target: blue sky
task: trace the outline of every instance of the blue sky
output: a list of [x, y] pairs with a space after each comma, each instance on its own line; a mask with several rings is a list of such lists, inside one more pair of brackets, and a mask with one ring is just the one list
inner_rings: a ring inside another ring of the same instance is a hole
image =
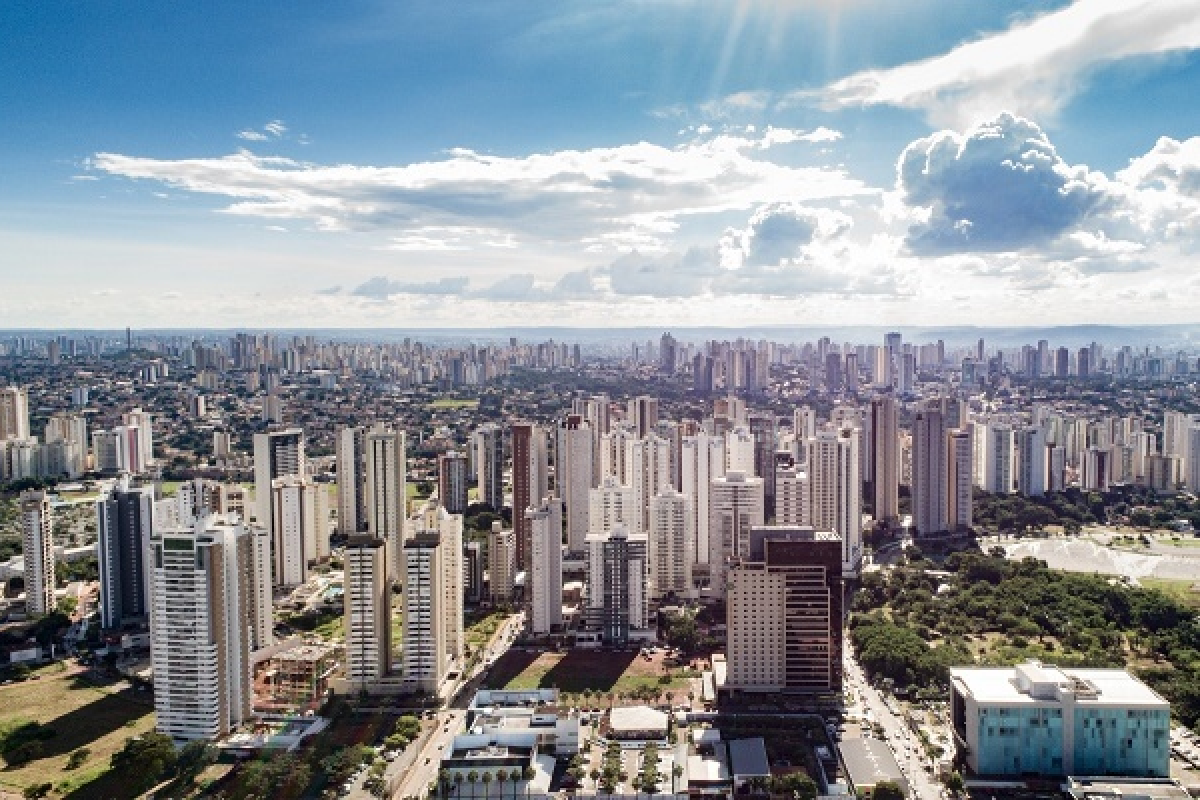
[[0, 297], [0, 326], [444, 326], [494, 324], [994, 323], [1191, 321], [1200, 290], [1192, 265], [1200, 248], [1200, 6], [1189, 0], [965, 3], [954, 0], [616, 0], [609, 2], [213, 2], [206, 4], [14, 2], [0, 11], [0, 263], [7, 289]]

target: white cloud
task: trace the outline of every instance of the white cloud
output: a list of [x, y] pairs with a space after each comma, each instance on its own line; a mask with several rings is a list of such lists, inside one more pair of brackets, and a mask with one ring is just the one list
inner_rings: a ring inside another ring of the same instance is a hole
[[280, 120], [274, 120], [263, 126], [263, 130], [277, 138], [281, 137], [288, 129], [286, 125]]
[[792, 101], [815, 101], [828, 110], [876, 105], [888, 105], [924, 111], [935, 124], [961, 127], [989, 119], [1004, 110], [1043, 119], [1055, 113], [1085, 84], [1093, 69], [1118, 60], [1192, 50], [1200, 46], [1200, 4], [1193, 0], [1077, 0], [1068, 7], [1017, 22], [1007, 30], [965, 43], [940, 56], [887, 69], [866, 70], [846, 77], [817, 92], [793, 92]]
[[923, 211], [909, 230], [908, 245], [916, 252], [930, 254], [973, 251], [1004, 252], [1048, 243], [1076, 227], [1105, 200], [1105, 179], [1083, 167], [1066, 165], [1040, 127], [1028, 120], [1006, 113], [963, 134], [945, 130], [910, 143], [899, 157], [897, 187], [907, 204]]
[[253, 130], [244, 130], [235, 134], [237, 138], [248, 141], [267, 141], [270, 137], [263, 133]]
[[[391, 167], [313, 165], [278, 157], [262, 157], [243, 150], [221, 158], [162, 160], [107, 153], [96, 154], [90, 166], [111, 175], [151, 181], [182, 190], [230, 198], [224, 212], [268, 219], [306, 221], [322, 230], [390, 231], [409, 249], [432, 246], [429, 228], [487, 228], [491, 243], [512, 241], [507, 237], [563, 244], [598, 244], [605, 248], [661, 247], [683, 218], [750, 209], [769, 202], [802, 201], [876, 193], [839, 169], [785, 166], [760, 155], [762, 147], [786, 136], [778, 129], [770, 129], [765, 136], [721, 134], [669, 148], [644, 142], [615, 147], [536, 154], [518, 158], [487, 155], [468, 150], [451, 150], [446, 159]], [[819, 131], [816, 140], [827, 141], [832, 132]]]
[[[248, 129], [240, 131], [234, 135], [238, 138], [246, 141], [259, 142], [263, 142], [281, 138], [288, 130], [287, 126], [280, 120], [273, 120], [262, 126], [262, 129]], [[302, 135], [301, 138], [307, 138]]]

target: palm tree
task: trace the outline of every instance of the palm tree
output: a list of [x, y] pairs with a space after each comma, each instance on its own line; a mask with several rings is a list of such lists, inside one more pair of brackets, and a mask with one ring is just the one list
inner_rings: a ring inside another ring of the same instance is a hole
[[467, 780], [471, 785], [471, 794], [473, 798], [475, 796], [474, 791], [474, 786], [479, 779], [479, 774], [476, 770], [471, 770], [467, 776]]
[[461, 794], [461, 785], [464, 780], [464, 775], [460, 771], [456, 771], [453, 776], [453, 781], [455, 785], [455, 794], [457, 795]]
[[522, 778], [526, 783], [526, 797], [529, 793], [529, 783], [533, 780], [536, 775], [536, 772], [532, 766], [526, 766], [522, 772]]
[[509, 772], [509, 778], [513, 785], [513, 797], [516, 797], [518, 785], [521, 779], [521, 771], [514, 769]]
[[448, 770], [444, 769], [440, 769], [438, 773], [438, 795], [441, 797], [447, 797], [450, 781], [450, 776]]
[[485, 790], [485, 799], [489, 796], [490, 785], [494, 779], [494, 774], [490, 771], [483, 771], [482, 780]]

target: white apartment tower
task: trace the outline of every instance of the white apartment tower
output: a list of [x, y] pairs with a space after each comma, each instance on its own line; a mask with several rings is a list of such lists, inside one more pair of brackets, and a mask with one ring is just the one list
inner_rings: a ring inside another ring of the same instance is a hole
[[13, 386], [5, 388], [0, 388], [0, 441], [11, 439], [28, 439], [30, 435], [29, 426], [28, 397], [25, 389]]
[[245, 621], [253, 615], [255, 572], [254, 544], [247, 528], [205, 515], [193, 527], [153, 531], [149, 551], [151, 652], [155, 681], [155, 707], [158, 730], [179, 742], [193, 740], [216, 740], [247, 720], [252, 713], [251, 628]]
[[291, 476], [271, 481], [271, 513], [275, 584], [281, 587], [293, 587], [301, 585], [308, 579], [310, 565], [328, 556], [328, 496], [324, 485], [314, 483], [306, 478]]
[[530, 621], [532, 632], [536, 635], [547, 634], [562, 627], [562, 503], [557, 497], [547, 497], [537, 508], [529, 508], [525, 512], [530, 531], [530, 572], [528, 581], [529, 593], [527, 599], [530, 609]]
[[344, 607], [346, 632], [345, 671], [347, 683], [359, 689], [367, 689], [387, 675], [391, 665], [391, 589], [387, 577], [386, 542], [362, 533], [350, 535], [345, 550]]
[[503, 529], [501, 521], [494, 521], [488, 540], [488, 565], [489, 589], [492, 604], [501, 605], [509, 603], [512, 599], [515, 580], [515, 535], [513, 531]]
[[339, 429], [335, 443], [335, 451], [338, 479], [338, 532], [346, 536], [367, 531], [365, 436], [365, 428], [348, 426]]
[[405, 539], [405, 520], [407, 511], [405, 433], [392, 429], [380, 422], [366, 432], [364, 445], [366, 489], [367, 531], [373, 537], [385, 540], [390, 558], [388, 578], [395, 581], [403, 571], [403, 543]]
[[899, 518], [899, 437], [895, 399], [889, 395], [881, 395], [872, 400], [870, 410], [870, 442], [874, 517], [877, 522], [895, 524]]
[[807, 482], [809, 491], [806, 524], [818, 530], [836, 532], [840, 538], [843, 550], [842, 574], [846, 577], [855, 577], [859, 573], [862, 557], [862, 529], [861, 486], [859, 466], [859, 432], [857, 428], [826, 429], [818, 432], [817, 436], [807, 442]]
[[18, 511], [22, 535], [26, 607], [28, 615], [39, 615], [49, 613], [56, 608], [55, 590], [56, 584], [53, 539], [53, 515], [49, 500], [43, 491], [23, 491], [18, 499]]
[[619, 484], [615, 478], [605, 477], [599, 486], [589, 492], [589, 534], [608, 533], [618, 522], [630, 528], [634, 527], [638, 513], [634, 501], [634, 492], [632, 487]]
[[571, 552], [582, 552], [589, 527], [590, 492], [595, 484], [593, 445], [594, 441], [593, 432], [580, 415], [570, 415], [563, 426], [558, 429], [558, 439], [556, 455], [556, 492], [565, 502], [567, 550]]
[[947, 435], [947, 481], [946, 498], [947, 504], [946, 519], [948, 529], [956, 531], [967, 530], [973, 523], [973, 488], [972, 469], [973, 463], [971, 433], [966, 430], [952, 430]]
[[626, 464], [629, 485], [633, 491], [633, 513], [630, 526], [632, 532], [647, 532], [649, 524], [649, 506], [651, 499], [664, 489], [672, 486], [670, 442], [652, 433], [643, 438], [628, 442]]
[[801, 526], [811, 515], [808, 505], [809, 499], [809, 490], [807, 473], [799, 470], [793, 463], [776, 465], [776, 511], [775, 524], [781, 526]]
[[712, 482], [725, 474], [725, 442], [723, 437], [710, 436], [703, 431], [694, 436], [684, 437], [682, 444], [682, 460], [681, 471], [682, 493], [689, 497], [695, 540], [691, 548], [695, 564], [708, 565], [710, 550], [710, 502]]
[[710, 574], [710, 587], [718, 597], [724, 592], [726, 571], [734, 560], [750, 557], [750, 528], [764, 524], [764, 489], [762, 480], [739, 471], [731, 471], [713, 480], [711, 484], [709, 526], [710, 544], [709, 566]]
[[439, 533], [422, 532], [405, 541], [403, 547], [403, 587], [404, 627], [402, 665], [404, 682], [416, 690], [433, 693], [438, 692], [447, 675], [445, 608], [446, 597], [443, 582], [445, 576], [444, 551]]
[[917, 412], [913, 430], [912, 489], [913, 522], [918, 535], [928, 535], [947, 530], [945, 495], [947, 484], [946, 451], [946, 429], [941, 409], [926, 408]]
[[443, 572], [440, 582], [443, 594], [441, 613], [443, 632], [444, 653], [449, 662], [457, 664], [464, 658], [465, 640], [463, 625], [464, 614], [463, 519], [461, 515], [451, 514], [434, 499], [429, 499], [409, 522], [409, 529], [413, 535], [429, 534], [438, 536], [441, 563]]
[[695, 517], [692, 511], [690, 497], [667, 486], [657, 495], [651, 499], [649, 508], [648, 553], [652, 597], [660, 598], [668, 595], [683, 596], [692, 589], [692, 565], [695, 559], [693, 549], [695, 536], [693, 528]]
[[271, 491], [272, 481], [287, 477], [303, 477], [306, 473], [304, 432], [298, 428], [254, 434], [255, 501], [257, 522], [264, 527], [272, 531], [271, 517], [272, 503]]

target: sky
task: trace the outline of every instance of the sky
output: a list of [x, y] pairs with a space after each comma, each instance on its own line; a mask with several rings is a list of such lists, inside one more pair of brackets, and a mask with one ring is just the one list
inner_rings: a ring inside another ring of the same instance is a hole
[[1123, 324], [1193, 322], [1200, 297], [1200, 4], [1192, 0], [1085, 0], [978, 2], [955, 0], [377, 0], [172, 3], [12, 0], [0, 11], [0, 328], [645, 326]]

